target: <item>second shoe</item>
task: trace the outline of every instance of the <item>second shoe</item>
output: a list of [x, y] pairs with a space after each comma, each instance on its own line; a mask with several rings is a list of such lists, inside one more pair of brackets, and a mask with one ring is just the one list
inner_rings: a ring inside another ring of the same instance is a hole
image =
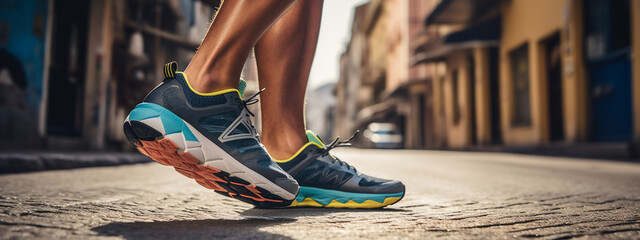
[[340, 208], [381, 208], [396, 203], [404, 197], [405, 187], [402, 182], [373, 177], [360, 172], [350, 165], [329, 153], [331, 149], [341, 146], [348, 146], [351, 139], [340, 143], [337, 137], [332, 143], [325, 145], [316, 134], [307, 130], [307, 137], [309, 142], [302, 147], [290, 159], [274, 160], [300, 183], [300, 190], [291, 207], [317, 207]]

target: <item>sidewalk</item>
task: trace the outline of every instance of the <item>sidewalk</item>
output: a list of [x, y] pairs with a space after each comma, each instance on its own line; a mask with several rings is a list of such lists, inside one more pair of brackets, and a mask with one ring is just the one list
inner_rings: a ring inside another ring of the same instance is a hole
[[114, 166], [118, 165], [150, 162], [151, 159], [141, 154], [132, 152], [131, 153], [119, 152], [24, 152], [8, 153], [0, 152], [0, 174], [5, 173], [13, 173], [37, 171], [48, 170], [65, 169], [89, 167], [110, 166]]
[[578, 158], [603, 159], [611, 159], [634, 162], [640, 162], [631, 142], [597, 142], [575, 143], [561, 143], [552, 143], [543, 145], [525, 146], [510, 146], [498, 145], [476, 146], [458, 150], [463, 151], [497, 152], [499, 152], [553, 156]]
[[407, 194], [401, 202], [384, 209], [368, 210], [314, 209], [280, 209], [274, 210], [254, 209], [249, 205], [222, 196], [204, 188], [167, 167], [155, 163], [0, 175], [0, 239], [215, 239], [219, 238], [260, 239], [336, 239], [419, 238], [504, 239], [521, 238], [564, 239], [578, 237], [639, 239], [640, 226], [640, 165], [633, 163], [535, 156], [512, 154], [426, 151], [338, 149], [336, 154], [363, 172], [386, 178], [401, 179], [407, 186]]

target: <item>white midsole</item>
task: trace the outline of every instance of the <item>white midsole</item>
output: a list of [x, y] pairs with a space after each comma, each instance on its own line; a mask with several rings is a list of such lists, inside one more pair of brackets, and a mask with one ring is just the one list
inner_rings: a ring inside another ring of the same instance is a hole
[[[187, 122], [182, 120], [200, 142], [186, 141], [182, 132], [167, 135], [162, 124], [160, 117], [156, 118], [145, 119], [140, 122], [150, 126], [160, 132], [167, 139], [173, 142], [179, 147], [178, 151], [184, 152], [188, 152], [199, 160], [201, 165], [209, 166], [228, 173], [232, 176], [235, 176], [247, 181], [253, 186], [258, 186], [267, 190], [271, 193], [287, 200], [293, 200], [295, 196], [259, 174], [245, 166], [203, 135]], [[126, 122], [129, 122], [129, 117], [127, 117]]]

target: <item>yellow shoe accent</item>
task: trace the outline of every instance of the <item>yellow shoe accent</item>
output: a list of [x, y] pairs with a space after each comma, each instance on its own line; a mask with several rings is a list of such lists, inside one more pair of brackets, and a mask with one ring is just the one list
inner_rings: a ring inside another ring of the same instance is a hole
[[297, 202], [297, 200], [294, 200], [290, 206], [291, 207], [323, 207], [323, 205], [310, 198], [306, 198], [301, 202]]
[[402, 198], [400, 197], [387, 197], [382, 203], [375, 201], [371, 200], [367, 200], [361, 203], [358, 203], [352, 200], [347, 201], [346, 203], [342, 203], [335, 200], [326, 205], [323, 205], [310, 198], [306, 198], [301, 202], [294, 201], [289, 207], [316, 207], [339, 208], [350, 208], [354, 209], [359, 208], [379, 208], [387, 206], [397, 202]]
[[278, 163], [284, 163], [292, 160], [296, 157], [305, 149], [309, 146], [312, 145], [316, 145], [318, 148], [323, 149], [324, 147], [319, 145], [319, 144], [313, 142], [309, 142], [302, 146], [294, 155], [287, 159], [282, 160], [278, 160], [274, 159], [273, 160]]
[[380, 208], [394, 203], [400, 200], [402, 198], [400, 197], [389, 197], [384, 200], [382, 204], [376, 201], [371, 200], [367, 200], [361, 203], [358, 203], [352, 200], [350, 200], [346, 203], [342, 203], [335, 200], [332, 201], [332, 202], [325, 206], [325, 207], [336, 208]]
[[165, 78], [173, 78], [175, 77], [174, 73], [176, 72], [177, 68], [177, 62], [173, 61], [164, 65], [164, 74]]
[[309, 146], [314, 145], [321, 149], [325, 149], [324, 144], [312, 131], [308, 130], [306, 132], [308, 139], [309, 137], [309, 142], [304, 145], [294, 154], [289, 158], [282, 160], [280, 160], [272, 159], [276, 162], [281, 163], [285, 163], [292, 160], [296, 157], [305, 149]]

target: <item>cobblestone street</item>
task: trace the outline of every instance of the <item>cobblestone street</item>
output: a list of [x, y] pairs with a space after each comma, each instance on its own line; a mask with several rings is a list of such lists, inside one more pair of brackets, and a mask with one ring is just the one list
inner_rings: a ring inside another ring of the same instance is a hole
[[433, 238], [438, 237], [472, 239], [483, 238], [526, 238], [559, 239], [588, 237], [607, 238], [640, 238], [640, 165], [633, 163], [492, 153], [414, 151], [394, 151], [342, 149], [334, 153], [367, 174], [388, 178], [401, 179], [407, 186], [407, 194], [402, 201], [385, 209], [371, 210], [313, 209], [282, 209], [276, 210], [254, 209], [249, 205], [224, 197], [206, 189], [168, 168], [155, 163], [122, 166], [50, 171], [21, 174], [0, 175], [0, 239], [60, 238], [71, 239], [204, 239], [221, 238], [294, 239], [321, 238], [332, 239], [355, 238]]

